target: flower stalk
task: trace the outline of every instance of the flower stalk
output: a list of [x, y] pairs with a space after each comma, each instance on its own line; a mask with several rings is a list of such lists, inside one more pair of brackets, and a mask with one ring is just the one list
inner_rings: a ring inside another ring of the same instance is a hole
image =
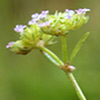
[[67, 43], [66, 39], [66, 35], [62, 36], [62, 49], [63, 53], [62, 51], [64, 63], [66, 63], [68, 58], [67, 55], [67, 45], [66, 41]]
[[40, 49], [44, 54], [45, 52], [49, 55], [57, 62], [58, 62], [59, 65], [57, 65], [61, 68], [63, 65], [64, 67], [64, 63], [60, 60], [58, 56], [57, 56], [51, 51], [45, 47], [41, 46]]
[[[77, 94], [80, 100], [86, 100], [85, 96], [84, 95], [77, 82], [72, 73], [67, 71], [68, 70], [63, 70], [66, 74], [71, 83]], [[62, 69], [62, 68], [65, 64], [59, 59], [60, 58], [56, 56], [53, 52], [48, 49], [44, 47], [40, 47], [40, 48], [43, 52], [44, 55], [44, 51], [45, 52], [51, 56], [53, 60], [54, 59], [57, 63], [58, 62], [60, 68]], [[47, 56], [47, 58], [48, 58], [48, 57]], [[53, 61], [53, 63], [54, 63], [54, 62]]]
[[[65, 72], [73, 87], [76, 92], [76, 93], [80, 100], [86, 100], [86, 98], [83, 93], [77, 82], [75, 78], [71, 72], [68, 72], [68, 70], [64, 70], [64, 72]], [[66, 45], [67, 38], [63, 36], [62, 37], [62, 46], [63, 44], [62, 49], [64, 60], [65, 64], [67, 62], [67, 58], [66, 60], [67, 56], [67, 43]]]

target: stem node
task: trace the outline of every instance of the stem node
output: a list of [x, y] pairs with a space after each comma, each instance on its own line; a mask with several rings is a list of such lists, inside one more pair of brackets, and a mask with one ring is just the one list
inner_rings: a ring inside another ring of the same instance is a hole
[[68, 61], [65, 65], [60, 67], [62, 70], [70, 72], [74, 71], [76, 68], [75, 67], [70, 65]]

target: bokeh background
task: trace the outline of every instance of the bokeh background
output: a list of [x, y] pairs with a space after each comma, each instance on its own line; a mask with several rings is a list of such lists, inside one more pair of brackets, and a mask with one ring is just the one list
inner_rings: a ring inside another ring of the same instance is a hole
[[[31, 14], [35, 13], [36, 12], [41, 12], [41, 10], [44, 10], [49, 9], [50, 13], [54, 13], [55, 10], [64, 11], [66, 8], [71, 9], [86, 8], [90, 8], [92, 12], [88, 13], [90, 17], [89, 22], [78, 30], [70, 32], [68, 36], [68, 43], [69, 47], [68, 48], [69, 56], [71, 52], [75, 45], [82, 35], [88, 31], [91, 33], [75, 59], [73, 60], [72, 65], [76, 66], [77, 70], [73, 72], [78, 82], [85, 94], [88, 99], [89, 100], [100, 100], [100, 23], [100, 0], [0, 0], [0, 100], [79, 100], [76, 94], [69, 81], [64, 72], [50, 62], [37, 50], [32, 51], [32, 52], [27, 55], [23, 56], [24, 55], [18, 55], [5, 48], [5, 47], [9, 41], [13, 41], [18, 39], [19, 38], [19, 34], [15, 32], [14, 33], [13, 27], [14, 28], [16, 24], [27, 24], [27, 23], [31, 18]], [[60, 41], [56, 44], [49, 47], [52, 51], [53, 51], [61, 58], [62, 58], [61, 47], [61, 43], [60, 38], [57, 39]]]

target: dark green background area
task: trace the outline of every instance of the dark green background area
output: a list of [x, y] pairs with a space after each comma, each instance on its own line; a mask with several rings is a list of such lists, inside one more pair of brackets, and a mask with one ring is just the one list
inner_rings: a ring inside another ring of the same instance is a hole
[[[100, 24], [99, 26], [100, 20], [100, 0], [0, 0], [0, 100], [79, 100], [69, 81], [64, 72], [50, 62], [37, 50], [32, 51], [32, 52], [27, 55], [23, 56], [24, 55], [18, 55], [5, 48], [8, 42], [17, 40], [19, 37], [19, 33], [14, 32], [13, 28], [14, 28], [16, 24], [27, 24], [27, 23], [31, 18], [31, 14], [44, 10], [49, 9], [50, 13], [54, 13], [55, 10], [64, 11], [66, 8], [71, 9], [85, 8], [90, 8], [92, 12], [88, 13], [90, 17], [89, 22], [78, 30], [70, 32], [68, 36], [67, 35], [68, 41], [69, 48], [68, 46], [68, 48], [69, 56], [71, 52], [75, 45], [82, 35], [88, 31], [90, 32], [90, 34], [84, 45], [82, 47], [76, 58], [74, 59], [72, 63], [76, 68], [77, 69], [73, 73], [75, 76], [78, 82], [85, 94], [88, 99], [89, 100], [100, 100]], [[49, 48], [53, 51], [62, 59], [61, 44], [60, 38], [58, 38], [58, 43], [49, 47], [47, 48]]]

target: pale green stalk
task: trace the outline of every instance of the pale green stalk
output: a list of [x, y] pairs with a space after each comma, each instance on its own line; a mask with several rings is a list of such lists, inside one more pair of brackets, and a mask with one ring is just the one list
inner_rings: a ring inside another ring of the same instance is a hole
[[66, 41], [67, 43], [66, 39], [66, 35], [62, 36], [62, 49], [63, 53], [62, 51], [63, 55], [63, 59], [65, 64], [67, 61], [67, 57], [68, 59], [67, 54], [67, 47], [66, 43], [67, 45]]
[[[59, 59], [60, 58], [56, 56], [53, 52], [46, 48], [42, 46], [40, 48], [43, 52], [44, 54], [46, 52], [48, 54], [57, 62], [58, 62], [59, 66], [64, 66], [64, 63]], [[45, 54], [45, 56], [46, 56], [46, 55]], [[52, 60], [51, 59], [51, 61], [52, 61]], [[54, 63], [54, 62], [53, 61], [53, 63]]]
[[[67, 71], [68, 70], [64, 70], [64, 71], [66, 74], [72, 85], [76, 92], [78, 97], [79, 97], [80, 100], [86, 100], [86, 99], [84, 95], [77, 82], [72, 73]], [[66, 57], [67, 59], [67, 49], [66, 51], [67, 47], [67, 42], [66, 44], [67, 38], [64, 36], [62, 36], [62, 49], [64, 60], [65, 64], [67, 61]]]
[[[68, 77], [70, 81], [78, 96], [80, 100], [86, 100], [86, 99], [82, 92], [75, 79], [72, 73], [71, 73], [67, 71], [65, 71], [65, 72]], [[53, 52], [48, 49], [44, 47], [40, 47], [40, 48], [43, 52], [44, 54], [45, 52], [52, 57], [53, 60], [54, 58], [55, 62], [54, 62], [52, 62], [56, 64], [55, 61], [56, 63], [57, 61], [60, 67], [61, 69], [63, 65], [64, 67], [64, 63], [59, 59], [60, 58], [56, 56]], [[47, 56], [47, 58], [48, 58], [48, 57]], [[50, 60], [50, 59], [49, 58], [49, 60]], [[51, 61], [52, 61], [52, 60], [51, 59]]]

